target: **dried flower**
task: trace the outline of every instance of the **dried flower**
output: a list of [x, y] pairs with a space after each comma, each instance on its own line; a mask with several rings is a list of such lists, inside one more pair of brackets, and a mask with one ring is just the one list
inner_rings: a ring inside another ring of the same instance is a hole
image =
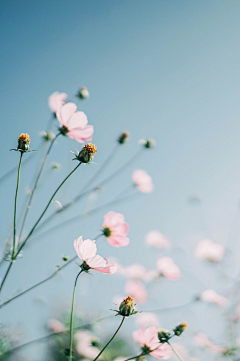
[[125, 144], [125, 143], [129, 138], [130, 134], [127, 132], [123, 132], [117, 140], [119, 144]]
[[73, 159], [76, 159], [83, 163], [88, 164], [93, 160], [94, 155], [97, 151], [97, 149], [95, 145], [90, 142], [89, 144], [84, 145], [77, 155], [74, 153], [72, 154], [75, 154], [76, 158]]
[[187, 323], [183, 322], [179, 324], [173, 329], [173, 331], [176, 336], [180, 336], [185, 330], [187, 326]]

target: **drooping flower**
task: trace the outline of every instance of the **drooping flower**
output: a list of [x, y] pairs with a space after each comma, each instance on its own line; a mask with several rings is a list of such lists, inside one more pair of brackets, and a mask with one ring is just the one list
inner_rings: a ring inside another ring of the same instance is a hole
[[215, 263], [222, 261], [224, 253], [224, 248], [223, 246], [208, 239], [204, 239], [197, 245], [195, 253], [196, 257], [200, 258], [200, 259]]
[[55, 319], [50, 319], [47, 324], [48, 329], [55, 333], [61, 333], [67, 330], [66, 328], [59, 320]]
[[160, 344], [157, 334], [157, 327], [153, 326], [147, 328], [146, 326], [142, 326], [141, 328], [133, 333], [133, 337], [136, 342], [140, 344], [142, 350], [145, 354], [149, 354], [154, 357], [158, 359], [168, 359], [170, 358], [172, 354], [172, 350], [168, 344]]
[[166, 236], [156, 230], [151, 230], [153, 231], [148, 232], [145, 238], [145, 243], [150, 246], [158, 248], [166, 248], [170, 247], [170, 243]]
[[80, 237], [74, 240], [74, 247], [76, 252], [78, 256], [83, 262], [82, 266], [81, 267], [84, 271], [88, 271], [89, 269], [93, 269], [100, 272], [108, 274], [112, 274], [116, 272], [117, 270], [118, 265], [115, 263], [110, 264], [108, 260], [98, 255], [97, 254], [97, 248], [94, 239], [93, 241], [89, 239], [88, 239], [84, 241], [83, 240], [81, 235]]
[[49, 106], [52, 112], [56, 114], [59, 108], [64, 104], [66, 99], [67, 99], [67, 94], [65, 93], [61, 93], [57, 91], [58, 92], [55, 92], [49, 96], [48, 101]]
[[218, 294], [213, 290], [212, 289], [209, 289], [205, 290], [201, 293], [200, 298], [202, 300], [211, 303], [213, 303], [220, 306], [225, 306], [229, 303], [228, 299]]
[[61, 126], [59, 130], [63, 135], [67, 135], [72, 138], [82, 143], [89, 141], [91, 141], [94, 129], [92, 125], [87, 125], [88, 121], [85, 113], [81, 111], [77, 111], [77, 106], [73, 103], [70, 102], [65, 104], [60, 108], [58, 109], [57, 114], [57, 118], [59, 121]]
[[152, 192], [154, 187], [152, 182], [152, 178], [148, 175], [146, 171], [142, 170], [137, 170], [133, 172], [132, 178], [133, 182], [141, 192], [146, 193], [148, 193]]
[[142, 303], [146, 302], [147, 298], [147, 292], [145, 287], [143, 283], [139, 281], [135, 280], [131, 280], [127, 282], [125, 286], [125, 293], [131, 295], [137, 303]]
[[110, 245], [114, 246], [115, 247], [127, 246], [128, 245], [130, 241], [128, 237], [126, 237], [129, 231], [129, 227], [127, 222], [125, 222], [124, 215], [117, 213], [113, 211], [111, 211], [104, 215], [104, 220], [102, 225], [103, 229], [103, 233]]
[[157, 260], [157, 267], [161, 274], [163, 276], [171, 280], [177, 280], [180, 278], [181, 274], [179, 267], [175, 264], [172, 258], [168, 257], [162, 257]]

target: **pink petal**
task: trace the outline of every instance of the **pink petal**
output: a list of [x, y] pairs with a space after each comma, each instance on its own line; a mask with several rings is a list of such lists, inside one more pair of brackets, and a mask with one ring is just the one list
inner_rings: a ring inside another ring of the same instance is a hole
[[96, 246], [95, 241], [91, 241], [90, 239], [86, 239], [81, 245], [80, 250], [83, 257], [82, 259], [85, 260], [92, 258], [96, 255], [97, 251], [97, 247]]
[[110, 245], [116, 247], [120, 247], [127, 246], [129, 244], [130, 240], [129, 238], [124, 236], [118, 235], [117, 236], [113, 236], [107, 237], [107, 240]]
[[98, 255], [93, 256], [95, 257], [90, 258], [89, 257], [86, 261], [89, 267], [94, 269], [98, 271], [99, 269], [97, 268], [103, 269], [107, 264], [106, 260], [102, 257]]
[[118, 268], [118, 264], [114, 263], [110, 264], [108, 260], [106, 259], [105, 258], [106, 262], [106, 266], [102, 269], [96, 269], [100, 272], [107, 274], [112, 274], [116, 272]]
[[69, 129], [70, 130], [76, 128], [82, 128], [86, 127], [88, 122], [87, 117], [85, 113], [81, 111], [76, 111], [69, 119], [67, 125]]
[[86, 142], [91, 141], [94, 130], [93, 126], [91, 125], [89, 125], [82, 129], [80, 128], [78, 128], [70, 130], [67, 134], [70, 138], [74, 139], [82, 143]]
[[78, 256], [81, 260], [83, 260], [83, 256], [81, 250], [81, 246], [83, 242], [82, 236], [80, 236], [80, 237], [74, 240], [74, 245], [73, 243], [76, 252]]
[[69, 102], [69, 103], [64, 104], [57, 112], [57, 118], [61, 124], [67, 126], [68, 122], [68, 121], [74, 113], [76, 111], [77, 107], [74, 103]]

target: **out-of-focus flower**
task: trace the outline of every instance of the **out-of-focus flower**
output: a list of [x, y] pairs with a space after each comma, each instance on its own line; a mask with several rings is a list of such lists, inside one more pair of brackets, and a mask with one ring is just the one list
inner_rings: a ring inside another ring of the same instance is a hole
[[54, 162], [52, 162], [51, 165], [51, 169], [55, 172], [56, 172], [60, 171], [62, 167], [60, 163]]
[[115, 263], [110, 264], [109, 261], [96, 254], [97, 252], [97, 248], [95, 242], [95, 240], [91, 241], [90, 239], [83, 241], [82, 236], [80, 236], [80, 237], [74, 240], [74, 247], [76, 252], [78, 256], [83, 262], [81, 266], [81, 268], [85, 271], [87, 271], [92, 268], [93, 269], [100, 272], [108, 274], [112, 274], [116, 272], [117, 270], [118, 265]]
[[64, 256], [66, 255], [62, 256], [62, 260], [65, 262], [69, 260], [69, 256]]
[[150, 246], [158, 248], [166, 248], [170, 247], [170, 243], [166, 236], [156, 230], [151, 230], [153, 231], [148, 232], [145, 238], [145, 243]]
[[123, 132], [120, 136], [117, 141], [118, 141], [119, 144], [125, 144], [126, 142], [129, 138], [130, 134], [127, 132]]
[[77, 95], [80, 99], [88, 99], [90, 96], [89, 92], [87, 88], [88, 87], [82, 87], [79, 91]]
[[184, 332], [187, 327], [187, 323], [185, 322], [183, 322], [179, 324], [173, 329], [174, 334], [179, 337]]
[[97, 147], [93, 144], [90, 142], [82, 147], [81, 152], [80, 150], [78, 154], [74, 154], [76, 153], [72, 152], [76, 157], [77, 158], [73, 158], [83, 163], [88, 164], [93, 160], [94, 155], [97, 151]]
[[67, 330], [66, 329], [66, 328], [59, 320], [55, 319], [50, 319], [47, 324], [48, 329], [55, 333], [61, 333]]
[[168, 341], [171, 337], [171, 335], [169, 331], [164, 329], [158, 329], [157, 334], [158, 338], [161, 343], [165, 343], [168, 342]]
[[123, 214], [117, 213], [113, 211], [109, 211], [104, 217], [104, 220], [102, 225], [103, 229], [103, 233], [110, 245], [114, 246], [115, 247], [127, 246], [128, 245], [130, 241], [128, 237], [126, 237], [129, 231], [129, 227], [127, 222], [125, 222], [125, 219]]
[[163, 276], [171, 280], [177, 280], [180, 278], [181, 274], [179, 267], [175, 264], [172, 258], [168, 257], [162, 257], [157, 260], [157, 267], [161, 274]]
[[208, 239], [204, 239], [197, 245], [195, 253], [196, 257], [200, 258], [201, 259], [206, 260], [210, 262], [217, 263], [223, 260], [224, 250], [223, 246]]
[[50, 141], [54, 139], [55, 139], [56, 136], [54, 132], [50, 130], [51, 131], [45, 132], [47, 131], [42, 131], [39, 133], [40, 137], [44, 138], [45, 141]]
[[155, 270], [147, 270], [143, 265], [139, 264], [132, 264], [132, 265], [125, 267], [119, 267], [118, 272], [125, 277], [137, 280], [146, 281], [150, 281], [158, 276], [158, 272]]
[[77, 111], [77, 106], [73, 103], [70, 102], [65, 104], [60, 108], [58, 109], [57, 114], [57, 118], [59, 121], [61, 126], [59, 129], [62, 135], [68, 135], [69, 137], [74, 139], [81, 143], [88, 142], [86, 141], [91, 141], [94, 129], [92, 125], [87, 125], [88, 123], [87, 117], [85, 113], [81, 111]]
[[139, 313], [136, 317], [136, 323], [140, 325], [152, 326], [156, 326], [159, 325], [159, 321], [158, 317], [155, 313], [147, 312], [141, 312], [143, 313]]
[[133, 172], [132, 178], [133, 182], [141, 192], [146, 193], [148, 193], [152, 192], [154, 187], [152, 182], [152, 178], [148, 175], [146, 171], [142, 170], [137, 170]]
[[209, 289], [205, 290], [201, 293], [200, 298], [202, 300], [211, 303], [213, 303], [220, 306], [225, 306], [229, 303], [228, 299], [218, 294], [213, 290], [212, 289]]
[[146, 326], [142, 326], [141, 328], [133, 333], [133, 337], [136, 342], [140, 344], [142, 350], [145, 354], [149, 354], [154, 357], [158, 359], [168, 359], [172, 356], [172, 351], [169, 345], [166, 344], [160, 345], [159, 340], [157, 334], [157, 327], [153, 326], [147, 328]]
[[139, 140], [139, 144], [141, 144], [146, 148], [151, 149], [155, 147], [156, 143], [154, 139], [148, 138], [150, 139], [141, 139]]
[[58, 109], [64, 104], [67, 98], [67, 94], [65, 93], [61, 93], [57, 91], [58, 92], [55, 92], [51, 95], [50, 95], [48, 99], [48, 103], [50, 108], [53, 113], [57, 113]]
[[194, 338], [196, 342], [202, 346], [210, 349], [218, 353], [225, 354], [226, 354], [228, 350], [224, 347], [219, 345], [217, 345], [211, 341], [210, 341], [206, 335], [207, 334], [201, 333], [197, 333]]
[[94, 336], [93, 336], [91, 332], [87, 330], [80, 330], [75, 333], [74, 338], [76, 350], [78, 354], [91, 360], [94, 359], [99, 354], [100, 350], [96, 345], [99, 344], [99, 340]]
[[142, 303], [146, 302], [147, 296], [147, 292], [145, 287], [142, 282], [135, 280], [131, 280], [127, 282], [125, 286], [125, 293], [130, 295], [134, 298], [137, 303]]

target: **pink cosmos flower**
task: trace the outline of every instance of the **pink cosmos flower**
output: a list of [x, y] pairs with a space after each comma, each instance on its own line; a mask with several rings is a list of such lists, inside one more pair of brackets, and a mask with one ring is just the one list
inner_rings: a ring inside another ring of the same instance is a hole
[[91, 344], [95, 341], [100, 341], [94, 337], [90, 331], [86, 330], [80, 330], [75, 333], [74, 339], [76, 344], [76, 350], [78, 353], [80, 355], [87, 358], [88, 359], [94, 359], [98, 355], [100, 351], [98, 347], [94, 346]]
[[155, 313], [147, 312], [141, 312], [143, 313], [138, 313], [136, 316], [136, 323], [140, 325], [153, 326], [159, 326], [159, 321], [158, 317]]
[[214, 344], [213, 342], [209, 340], [206, 334], [203, 333], [199, 333], [195, 335], [195, 341], [202, 346], [203, 346], [210, 349], [214, 351], [222, 354], [226, 354], [227, 350], [225, 347], [218, 345]]
[[203, 291], [200, 296], [202, 300], [211, 303], [213, 303], [220, 306], [225, 306], [230, 302], [226, 298], [218, 294], [213, 290], [211, 289], [206, 289], [208, 290]]
[[152, 178], [148, 175], [146, 171], [142, 170], [135, 170], [132, 176], [133, 183], [137, 186], [140, 191], [144, 193], [148, 193], [152, 192], [154, 187], [152, 182]]
[[209, 261], [210, 262], [216, 263], [220, 262], [223, 258], [224, 253], [224, 249], [223, 246], [208, 239], [205, 239], [201, 241], [196, 248], [195, 254], [198, 258]]
[[135, 280], [129, 280], [125, 285], [125, 293], [133, 297], [136, 303], [142, 303], [146, 302], [147, 296], [147, 292], [145, 287], [142, 282]]
[[125, 267], [121, 267], [120, 265], [118, 272], [122, 275], [128, 278], [130, 278], [143, 281], [150, 281], [158, 276], [158, 272], [155, 270], [147, 270], [143, 265], [139, 264], [132, 264], [132, 265]]
[[147, 328], [146, 326], [142, 326], [141, 328], [133, 333], [133, 337], [136, 342], [139, 343], [143, 351], [147, 352], [152, 356], [158, 359], [168, 359], [170, 358], [172, 354], [172, 350], [168, 344], [164, 343], [165, 344], [160, 344], [160, 343], [157, 336], [157, 327], [153, 326]]
[[170, 245], [170, 243], [166, 236], [163, 235], [163, 234], [156, 230], [151, 230], [153, 231], [148, 232], [145, 238], [145, 243], [150, 246], [158, 248], [168, 248]]
[[97, 246], [96, 248], [95, 240], [91, 241], [90, 239], [83, 241], [82, 236], [80, 236], [80, 237], [74, 240], [74, 247], [76, 252], [78, 256], [83, 262], [83, 268], [84, 270], [88, 270], [90, 268], [103, 273], [112, 274], [116, 272], [118, 267], [119, 266], [115, 263], [110, 264], [108, 260], [101, 257], [102, 256], [96, 255], [97, 251]]
[[157, 260], [157, 267], [160, 272], [162, 275], [163, 276], [171, 280], [177, 280], [180, 278], [181, 274], [179, 267], [175, 264], [172, 258], [168, 257], [162, 257]]
[[67, 94], [65, 93], [60, 93], [57, 91], [58, 92], [54, 92], [48, 99], [48, 103], [50, 108], [53, 113], [57, 113], [58, 109], [64, 104], [66, 99], [67, 99]]
[[57, 110], [57, 118], [62, 126], [59, 129], [63, 135], [68, 135], [69, 137], [74, 139], [81, 143], [87, 142], [91, 140], [94, 131], [92, 125], [87, 125], [88, 121], [85, 113], [81, 111], [77, 111], [77, 106], [73, 103], [70, 102], [65, 104]]
[[55, 333], [60, 333], [66, 331], [66, 327], [58, 320], [56, 319], [50, 319], [47, 324], [48, 329]]
[[103, 233], [107, 239], [110, 245], [114, 246], [115, 247], [127, 246], [128, 245], [130, 241], [128, 237], [125, 236], [129, 233], [129, 228], [128, 223], [126, 223], [124, 219], [124, 215], [117, 213], [113, 211], [109, 211], [104, 217], [104, 220], [102, 225], [103, 229]]

